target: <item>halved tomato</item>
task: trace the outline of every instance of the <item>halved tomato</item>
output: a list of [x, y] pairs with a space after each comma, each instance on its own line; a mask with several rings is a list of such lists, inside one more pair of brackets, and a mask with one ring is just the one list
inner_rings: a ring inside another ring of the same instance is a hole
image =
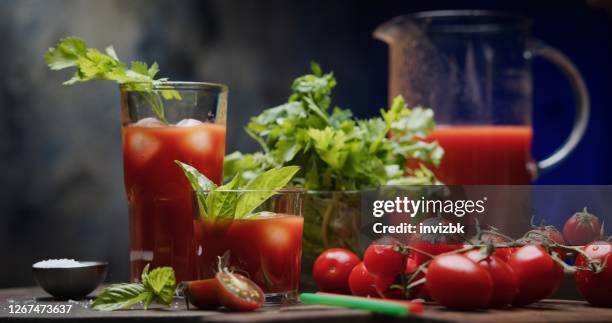
[[221, 306], [218, 296], [219, 281], [215, 278], [201, 280], [191, 281], [183, 283], [186, 300], [193, 305], [200, 309], [215, 309]]
[[217, 273], [215, 277], [219, 284], [218, 293], [218, 297], [221, 304], [222, 305], [229, 309], [239, 311], [252, 311], [261, 307], [265, 301], [265, 296], [260, 287], [248, 278], [242, 275], [225, 270], [224, 270]]

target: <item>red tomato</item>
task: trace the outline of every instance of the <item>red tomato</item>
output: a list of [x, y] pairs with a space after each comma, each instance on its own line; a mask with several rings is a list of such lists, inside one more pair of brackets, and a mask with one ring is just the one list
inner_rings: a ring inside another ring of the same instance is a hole
[[442, 305], [452, 309], [467, 310], [472, 310], [486, 307], [490, 300], [493, 293], [493, 280], [487, 270], [462, 254], [450, 254], [438, 256], [432, 261], [427, 270], [426, 277], [426, 287], [429, 294], [435, 301]]
[[405, 295], [398, 276], [375, 276], [375, 287], [378, 294], [381, 298], [390, 299], [405, 299]]
[[571, 216], [566, 222], [563, 229], [563, 233], [565, 237], [570, 244], [582, 246], [600, 238], [601, 234], [601, 225], [599, 219], [594, 215], [587, 212], [586, 207], [583, 212], [578, 212]]
[[348, 282], [351, 293], [356, 296], [375, 297], [379, 297], [375, 287], [375, 277], [368, 271], [362, 262], [355, 266], [352, 270], [349, 276]]
[[393, 276], [401, 273], [403, 269], [403, 258], [398, 249], [398, 245], [394, 244], [372, 244], [364, 251], [364, 264], [368, 271], [374, 275]]
[[360, 263], [360, 259], [351, 251], [339, 248], [332, 248], [323, 252], [315, 261], [313, 269], [313, 277], [319, 289], [324, 292], [349, 294], [350, 290], [348, 280], [352, 269]]
[[[574, 273], [576, 284], [580, 292], [587, 301], [595, 306], [606, 307], [612, 307], [612, 243], [605, 241], [597, 241], [589, 244], [583, 249], [590, 259], [598, 261], [602, 265], [607, 257], [608, 259], [605, 266], [601, 272], [597, 273], [587, 270], [579, 270]], [[583, 255], [579, 253], [576, 260], [576, 266], [581, 267], [588, 267], [587, 259]]]
[[491, 277], [493, 282], [493, 292], [487, 307], [498, 308], [508, 305], [512, 302], [518, 291], [516, 278], [511, 268], [503, 261], [496, 256], [492, 255], [483, 259], [482, 253], [478, 250], [473, 250], [466, 253], [465, 256], [478, 263], [479, 265], [487, 270]]
[[512, 303], [515, 306], [524, 306], [548, 297], [557, 290], [563, 277], [563, 270], [561, 266], [553, 260], [542, 246], [528, 245], [520, 248], [512, 254], [507, 262], [514, 272], [518, 283], [518, 287], [519, 291]]
[[517, 250], [520, 249], [517, 247], [497, 247], [494, 252], [493, 255], [497, 257], [501, 260], [505, 262], [507, 262], [512, 254]]
[[[462, 248], [464, 240], [460, 235], [456, 234], [415, 234], [411, 236], [409, 245], [414, 248], [432, 255], [437, 255]], [[443, 218], [433, 217], [435, 218], [428, 218], [421, 222], [422, 225], [427, 226], [437, 225], [438, 223], [442, 223], [442, 225], [447, 225], [451, 222]], [[413, 256], [418, 265], [422, 264], [430, 259], [428, 256], [414, 251]]]
[[219, 281], [215, 278], [193, 281], [185, 283], [184, 293], [187, 301], [200, 309], [215, 309], [221, 306], [218, 296]]
[[265, 296], [260, 287], [248, 278], [239, 274], [226, 271], [222, 271], [217, 273], [215, 277], [219, 284], [218, 293], [220, 304], [231, 310], [242, 311], [252, 311], [261, 307], [265, 301]]

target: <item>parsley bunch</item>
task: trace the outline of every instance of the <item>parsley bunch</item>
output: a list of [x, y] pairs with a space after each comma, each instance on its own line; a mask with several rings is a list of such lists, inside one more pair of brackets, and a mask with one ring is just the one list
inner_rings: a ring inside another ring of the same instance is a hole
[[167, 85], [161, 90], [155, 90], [154, 87], [162, 85], [167, 79], [154, 79], [159, 71], [158, 63], [153, 63], [150, 67], [146, 62], [132, 61], [129, 69], [126, 64], [120, 61], [113, 47], [108, 45], [103, 53], [94, 48], [88, 48], [84, 40], [76, 37], [68, 37], [60, 40], [55, 47], [51, 48], [45, 53], [44, 58], [50, 69], [55, 70], [60, 70], [68, 68], [76, 68], [74, 75], [62, 84], [70, 85], [80, 82], [85, 82], [93, 80], [108, 80], [115, 81], [120, 84], [126, 84], [129, 90], [139, 91], [150, 106], [159, 120], [166, 124], [169, 124], [165, 117], [162, 98], [166, 100], [181, 100], [180, 93]]
[[[353, 118], [351, 111], [336, 106], [332, 108], [331, 95], [336, 83], [333, 73], [323, 73], [318, 64], [312, 63], [311, 67], [312, 73], [296, 78], [291, 86], [292, 92], [287, 103], [263, 111], [260, 115], [253, 117], [245, 130], [261, 146], [262, 151], [251, 154], [235, 152], [225, 157], [225, 175], [227, 180], [239, 173], [246, 178], [253, 177], [271, 168], [288, 165], [301, 166], [301, 170], [294, 178], [292, 184], [310, 190], [356, 190], [377, 185], [406, 185], [435, 184], [437, 180], [425, 164], [438, 165], [444, 152], [437, 142], [428, 143], [421, 140], [434, 128], [433, 110], [418, 107], [410, 109], [401, 96], [396, 97], [389, 109], [380, 109], [380, 117], [361, 120]], [[419, 167], [415, 169], [405, 169], [407, 160], [415, 161]]]

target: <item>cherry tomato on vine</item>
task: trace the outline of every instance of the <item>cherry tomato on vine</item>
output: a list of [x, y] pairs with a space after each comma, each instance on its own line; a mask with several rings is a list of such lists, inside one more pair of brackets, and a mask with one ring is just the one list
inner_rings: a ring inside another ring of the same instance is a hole
[[473, 250], [465, 253], [465, 256], [478, 263], [479, 265], [487, 270], [491, 277], [493, 282], [493, 291], [487, 307], [498, 308], [506, 306], [511, 303], [518, 292], [517, 281], [513, 271], [504, 261], [493, 255], [483, 257], [481, 250]]
[[427, 270], [426, 276], [426, 287], [429, 294], [435, 301], [442, 305], [452, 309], [467, 310], [473, 310], [481, 308], [485, 308], [488, 304], [493, 294], [493, 280], [487, 270], [475, 262], [464, 255], [460, 254], [449, 254], [438, 256], [432, 261]]
[[217, 294], [220, 304], [231, 310], [242, 311], [252, 311], [261, 307], [265, 301], [265, 295], [258, 285], [248, 278], [242, 275], [224, 270], [217, 273], [215, 277], [219, 285]]
[[525, 306], [550, 296], [557, 290], [563, 277], [563, 269], [546, 251], [542, 246], [528, 245], [522, 247], [512, 254], [507, 263], [512, 269], [516, 277], [519, 290], [512, 303], [513, 306]]
[[183, 283], [184, 288], [183, 292], [187, 301], [193, 305], [200, 309], [215, 309], [221, 306], [218, 296], [219, 281], [215, 278], [201, 280], [191, 281]]
[[[596, 273], [592, 271], [579, 269], [574, 274], [574, 278], [579, 291], [587, 301], [593, 305], [603, 307], [612, 307], [612, 243], [605, 241], [597, 241], [589, 244], [582, 249], [588, 256], [599, 268], [600, 272]], [[589, 263], [584, 255], [579, 253], [576, 259], [576, 266], [581, 267], [589, 267]], [[602, 267], [605, 261], [605, 267], [601, 268]]]
[[319, 289], [324, 292], [348, 294], [350, 293], [350, 289], [348, 280], [350, 274], [354, 267], [358, 265], [361, 261], [354, 253], [348, 250], [339, 248], [332, 248], [323, 252], [315, 261], [313, 269], [313, 277]]
[[352, 270], [349, 276], [348, 282], [351, 293], [356, 296], [373, 297], [379, 297], [375, 287], [375, 276], [368, 272], [363, 262], [362, 262], [355, 266]]
[[601, 234], [601, 224], [598, 218], [594, 215], [588, 212], [587, 212], [586, 207], [582, 212], [578, 212], [571, 216], [566, 222], [563, 229], [563, 233], [566, 239], [570, 244], [575, 245], [582, 246], [600, 238]]
[[364, 254], [364, 265], [371, 274], [379, 276], [393, 276], [401, 273], [403, 269], [404, 265], [403, 257], [399, 250], [399, 244], [379, 244], [376, 242], [369, 245]]

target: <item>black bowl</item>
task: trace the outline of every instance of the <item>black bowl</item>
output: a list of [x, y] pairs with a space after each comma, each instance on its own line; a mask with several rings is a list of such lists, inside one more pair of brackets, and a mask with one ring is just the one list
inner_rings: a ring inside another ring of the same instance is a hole
[[99, 262], [88, 261], [81, 262], [81, 266], [77, 267], [63, 268], [50, 268], [32, 267], [34, 279], [46, 292], [55, 297], [61, 299], [79, 299], [83, 298], [96, 289], [104, 280], [107, 274], [107, 269], [108, 263], [104, 262]]

